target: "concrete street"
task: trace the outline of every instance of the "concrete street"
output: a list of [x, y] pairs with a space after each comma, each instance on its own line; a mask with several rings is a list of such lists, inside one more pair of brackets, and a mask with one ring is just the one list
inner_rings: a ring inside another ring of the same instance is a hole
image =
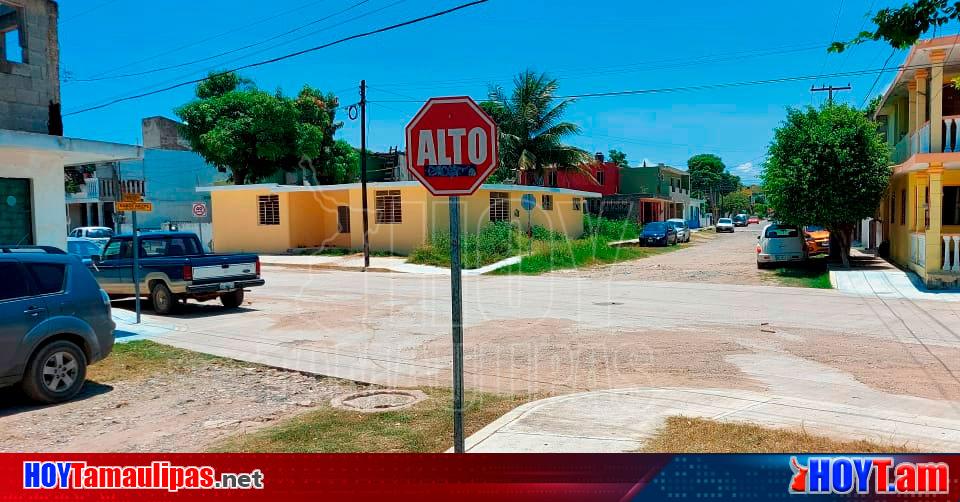
[[[605, 269], [597, 269], [593, 278], [570, 273], [536, 277], [481, 276], [464, 278], [466, 384], [469, 388], [500, 392], [542, 392], [565, 394], [596, 390], [685, 388], [742, 391], [824, 405], [885, 410], [952, 421], [960, 417], [960, 335], [960, 303], [849, 295], [831, 290], [689, 282], [657, 282], [601, 278]], [[285, 368], [391, 386], [450, 385], [449, 282], [446, 277], [408, 274], [294, 270], [264, 267], [267, 286], [251, 291], [244, 309], [227, 313], [216, 305], [192, 305], [178, 316], [158, 317], [146, 313], [145, 322], [162, 333], [151, 338], [180, 347]], [[721, 247], [751, 250], [757, 227], [708, 240], [688, 249], [633, 263], [639, 270], [686, 252], [692, 264]], [[729, 253], [730, 260], [752, 260], [752, 252]], [[850, 433], [824, 423], [823, 433]], [[615, 270], [632, 266], [620, 263], [608, 268]], [[818, 430], [816, 419], [804, 426]]]

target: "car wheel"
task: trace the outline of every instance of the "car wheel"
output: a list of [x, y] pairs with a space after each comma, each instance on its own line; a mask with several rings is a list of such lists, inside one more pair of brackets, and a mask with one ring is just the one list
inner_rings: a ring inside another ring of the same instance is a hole
[[177, 303], [177, 300], [167, 286], [163, 282], [158, 282], [151, 290], [151, 303], [156, 314], [161, 315], [167, 315], [172, 313]]
[[224, 307], [229, 308], [236, 308], [240, 306], [243, 302], [244, 296], [244, 291], [241, 289], [227, 293], [224, 293], [219, 296], [221, 302]]
[[29, 363], [21, 385], [24, 393], [33, 400], [45, 403], [57, 403], [71, 399], [80, 391], [85, 381], [87, 361], [85, 354], [76, 344], [64, 340], [60, 340], [49, 344], [40, 349]]

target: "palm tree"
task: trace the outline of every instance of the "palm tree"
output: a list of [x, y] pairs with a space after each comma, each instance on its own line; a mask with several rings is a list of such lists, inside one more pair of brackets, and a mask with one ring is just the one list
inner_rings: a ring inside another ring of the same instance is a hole
[[542, 184], [544, 168], [571, 169], [580, 169], [581, 165], [590, 161], [591, 157], [585, 150], [563, 144], [564, 138], [580, 133], [580, 128], [572, 123], [562, 121], [563, 116], [573, 99], [564, 99], [559, 102], [555, 95], [558, 88], [558, 81], [546, 75], [528, 70], [514, 77], [514, 88], [509, 95], [499, 86], [491, 86], [487, 100], [481, 105], [498, 124], [500, 132], [500, 171], [494, 175], [501, 181], [518, 181], [520, 171], [532, 172], [537, 184]]

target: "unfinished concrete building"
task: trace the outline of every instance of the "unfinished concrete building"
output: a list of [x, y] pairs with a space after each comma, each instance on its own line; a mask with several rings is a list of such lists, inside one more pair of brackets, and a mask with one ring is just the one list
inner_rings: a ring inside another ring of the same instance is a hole
[[60, 108], [58, 23], [58, 4], [51, 0], [0, 0], [0, 129], [49, 134], [62, 135], [62, 124]]

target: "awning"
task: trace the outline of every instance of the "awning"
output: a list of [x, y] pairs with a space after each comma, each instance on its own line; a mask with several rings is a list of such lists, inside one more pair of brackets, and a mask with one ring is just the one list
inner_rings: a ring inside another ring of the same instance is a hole
[[71, 138], [42, 134], [0, 129], [0, 157], [13, 157], [14, 162], [18, 155], [34, 155], [38, 154], [53, 155], [61, 158], [63, 165], [73, 165], [143, 158], [143, 147], [138, 146], [89, 140]]

